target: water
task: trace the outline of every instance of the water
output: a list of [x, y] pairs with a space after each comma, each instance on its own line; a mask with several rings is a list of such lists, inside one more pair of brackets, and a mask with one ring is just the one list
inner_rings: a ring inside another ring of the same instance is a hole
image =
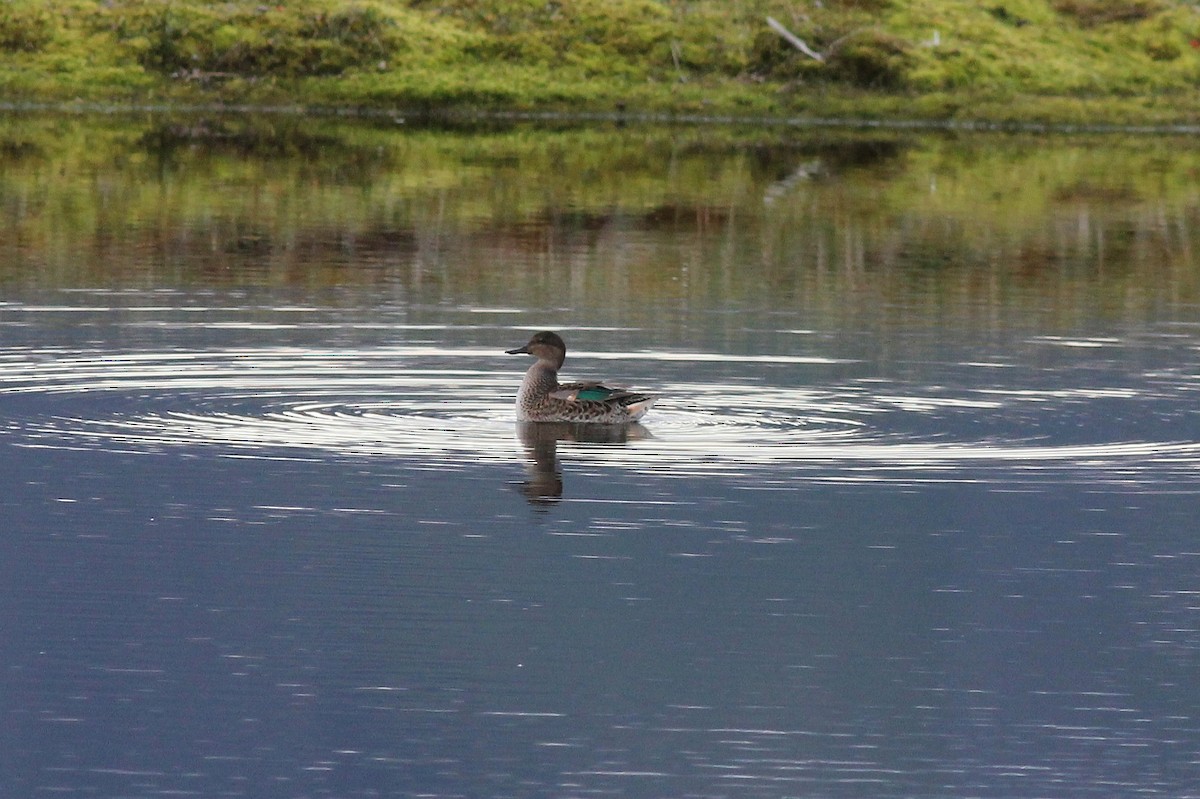
[[[1195, 157], [1168, 142], [904, 139], [866, 142], [706, 142], [700, 132], [422, 132], [331, 125], [309, 138], [239, 122], [20, 119], [7, 133], [0, 305], [0, 770], [7, 795], [897, 797], [1197, 795], [1200, 699], [1193, 684], [1199, 643], [1196, 190], [1176, 178]], [[502, 351], [555, 328], [568, 340], [567, 374], [611, 379], [662, 394], [643, 425], [623, 432], [516, 426], [512, 397], [527, 362]], [[245, 124], [255, 135], [195, 135]]]

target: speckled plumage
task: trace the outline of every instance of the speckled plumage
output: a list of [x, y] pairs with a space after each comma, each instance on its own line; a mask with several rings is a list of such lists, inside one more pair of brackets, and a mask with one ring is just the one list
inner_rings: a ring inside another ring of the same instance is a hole
[[527, 422], [556, 422], [610, 424], [626, 424], [641, 419], [655, 399], [650, 395], [606, 387], [598, 383], [579, 383], [559, 384], [558, 371], [565, 361], [566, 347], [561, 338], [553, 332], [536, 333], [524, 347], [506, 351], [510, 354], [529, 354], [538, 359], [527, 371], [517, 396], [516, 407], [518, 421]]

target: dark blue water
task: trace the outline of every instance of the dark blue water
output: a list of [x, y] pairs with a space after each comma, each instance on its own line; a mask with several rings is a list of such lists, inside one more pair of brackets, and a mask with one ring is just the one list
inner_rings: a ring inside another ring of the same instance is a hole
[[1195, 500], [1073, 490], [1011, 494], [998, 485], [911, 490], [797, 485], [790, 491], [759, 492], [718, 477], [690, 489], [691, 500], [627, 476], [578, 475], [572, 486], [583, 498], [539, 519], [509, 487], [514, 468], [476, 469], [449, 479], [405, 464], [258, 462], [195, 456], [25, 452], [8, 461], [5, 552], [6, 773], [15, 796], [56, 789], [113, 796], [193, 791], [200, 795], [553, 795], [614, 792], [635, 795], [1085, 795], [1151, 789], [1174, 795], [1193, 777], [1196, 549], [1189, 533]]
[[[424, 131], [298, 118], [174, 120], [141, 117], [0, 119], [0, 795], [7, 797], [764, 797], [1200, 797], [1200, 541], [1200, 299], [1194, 149], [1179, 140], [836, 137], [824, 131]], [[565, 378], [604, 379], [661, 395], [642, 427], [616, 433], [516, 426], [512, 404], [526, 362], [503, 354], [540, 328], [560, 331], [569, 347]]]
[[[356, 333], [360, 319], [386, 310], [259, 310], [259, 327], [240, 325], [236, 309], [193, 316], [132, 295], [115, 309], [76, 301], [74, 311], [21, 303], [5, 308], [2, 580], [4, 718], [0, 768], [10, 795], [197, 796], [1037, 796], [1186, 795], [1195, 787], [1199, 700], [1193, 678], [1200, 639], [1197, 439], [1194, 435], [1195, 341], [1176, 326], [1155, 326], [1109, 339], [907, 342], [921, 356], [890, 366], [856, 360], [832, 343], [768, 364], [751, 352], [605, 350], [613, 333], [576, 331], [578, 371], [622, 370], [666, 395], [632, 441], [521, 441], [510, 410], [522, 364], [499, 353], [522, 333], [505, 325]], [[1013, 351], [1040, 352], [1032, 365]]]

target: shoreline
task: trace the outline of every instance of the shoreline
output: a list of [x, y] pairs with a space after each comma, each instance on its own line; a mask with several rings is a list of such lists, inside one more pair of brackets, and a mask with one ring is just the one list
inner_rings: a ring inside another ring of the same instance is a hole
[[1200, 136], [1200, 122], [1169, 122], [1138, 124], [1107, 122], [1088, 123], [981, 119], [925, 118], [823, 117], [799, 115], [769, 115], [647, 111], [525, 110], [448, 108], [438, 109], [393, 108], [366, 106], [342, 107], [286, 103], [206, 102], [86, 102], [0, 101], [0, 114], [61, 114], [115, 116], [126, 114], [268, 116], [272, 115], [334, 119], [389, 120], [397, 124], [424, 127], [485, 125], [499, 122], [517, 124], [538, 123], [585, 127], [594, 124], [734, 128], [863, 130], [1068, 135]]

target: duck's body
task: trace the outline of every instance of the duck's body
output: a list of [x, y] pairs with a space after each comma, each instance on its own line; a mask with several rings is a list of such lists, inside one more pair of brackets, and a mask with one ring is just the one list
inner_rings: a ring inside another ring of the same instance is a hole
[[524, 422], [554, 422], [608, 424], [628, 424], [641, 418], [656, 398], [650, 395], [607, 387], [599, 383], [579, 383], [559, 384], [558, 371], [565, 360], [566, 346], [556, 333], [544, 332], [534, 335], [524, 347], [507, 351], [508, 354], [531, 354], [538, 360], [527, 372], [517, 396], [516, 407], [518, 420]]

